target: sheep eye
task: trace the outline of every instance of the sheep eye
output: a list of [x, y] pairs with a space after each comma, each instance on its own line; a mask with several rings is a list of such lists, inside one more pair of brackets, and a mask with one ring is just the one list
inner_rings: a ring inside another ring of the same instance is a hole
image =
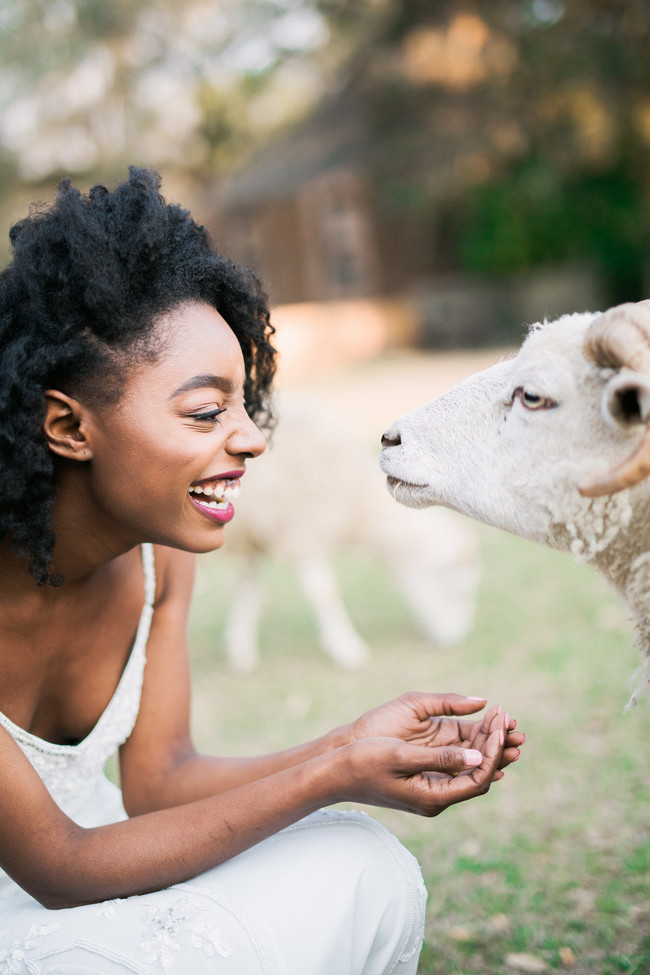
[[518, 387], [513, 394], [513, 403], [515, 398], [519, 399], [525, 408], [532, 411], [537, 410], [550, 409], [556, 407], [557, 403], [550, 398], [541, 396], [526, 390], [522, 387]]

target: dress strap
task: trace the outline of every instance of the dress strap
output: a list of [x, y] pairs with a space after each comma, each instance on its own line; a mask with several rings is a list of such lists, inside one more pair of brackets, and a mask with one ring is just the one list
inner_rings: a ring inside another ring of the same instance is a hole
[[53, 756], [59, 761], [74, 762], [74, 756], [87, 755], [99, 755], [98, 761], [100, 765], [125, 741], [134, 726], [138, 711], [146, 661], [146, 647], [152, 620], [156, 583], [153, 546], [149, 543], [143, 543], [140, 548], [144, 579], [145, 596], [134, 642], [117, 687], [108, 705], [89, 734], [79, 743], [72, 745], [52, 743], [37, 737], [16, 725], [0, 712], [0, 723], [28, 754], [47, 785], [49, 780], [47, 765], [39, 765], [38, 755], [49, 756], [46, 761], [54, 761]]
[[155, 595], [156, 584], [155, 565], [153, 547], [151, 543], [143, 543], [141, 546], [141, 555], [144, 577], [145, 601], [146, 605], [153, 606]]

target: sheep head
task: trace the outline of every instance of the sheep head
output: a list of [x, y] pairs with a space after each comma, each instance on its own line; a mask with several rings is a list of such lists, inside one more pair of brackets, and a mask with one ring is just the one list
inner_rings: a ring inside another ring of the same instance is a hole
[[597, 364], [583, 353], [586, 335], [600, 315], [583, 312], [533, 326], [517, 355], [471, 377], [415, 411], [396, 420], [384, 436], [381, 462], [390, 492], [400, 503], [414, 507], [442, 504], [471, 517], [519, 535], [568, 550], [582, 560], [591, 560], [605, 552], [631, 519], [634, 508], [650, 499], [650, 478], [628, 491], [611, 492], [602, 497], [587, 497], [577, 489], [591, 478], [604, 476], [637, 450], [643, 429], [632, 422], [629, 390], [634, 387], [642, 414], [650, 413], [650, 388], [641, 372]]
[[603, 391], [602, 404], [603, 415], [614, 424], [627, 428], [644, 424], [645, 432], [642, 441], [632, 455], [612, 469], [581, 484], [578, 491], [585, 497], [610, 495], [639, 483], [650, 475], [650, 300], [637, 303], [626, 303], [613, 308], [598, 316], [588, 328], [583, 348], [585, 355], [601, 368], [610, 368], [617, 371]]
[[617, 307], [603, 314], [575, 314], [533, 326], [517, 355], [470, 377], [418, 409], [397, 419], [383, 435], [380, 463], [393, 498], [410, 508], [442, 504], [495, 527], [571, 552], [578, 560], [594, 562], [629, 604], [638, 620], [639, 642], [649, 659], [645, 671], [650, 681], [650, 481], [650, 302]]

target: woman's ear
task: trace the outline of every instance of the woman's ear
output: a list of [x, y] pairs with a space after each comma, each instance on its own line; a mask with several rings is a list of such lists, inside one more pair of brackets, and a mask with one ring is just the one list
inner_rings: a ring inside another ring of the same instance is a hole
[[92, 449], [86, 435], [86, 427], [83, 407], [78, 400], [59, 391], [50, 389], [45, 391], [46, 405], [46, 414], [43, 427], [50, 450], [60, 456], [73, 460], [84, 461], [92, 458]]

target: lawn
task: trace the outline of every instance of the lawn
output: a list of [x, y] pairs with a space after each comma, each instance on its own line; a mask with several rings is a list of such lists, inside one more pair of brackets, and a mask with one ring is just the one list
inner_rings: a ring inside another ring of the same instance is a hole
[[385, 810], [373, 810], [419, 857], [430, 894], [426, 940], [420, 975], [480, 974], [563, 969], [582, 975], [650, 972], [650, 915], [649, 890], [650, 708], [647, 701], [625, 714], [629, 676], [637, 663], [625, 611], [596, 574], [565, 556], [488, 529], [480, 529], [483, 568], [476, 627], [464, 646], [439, 651], [425, 643], [379, 565], [356, 554], [341, 559], [337, 566], [351, 614], [373, 649], [372, 663], [360, 673], [337, 670], [317, 649], [312, 620], [292, 577], [280, 566], [269, 567], [267, 605], [262, 628], [262, 663], [252, 675], [234, 675], [224, 662], [220, 629], [229, 596], [219, 561], [211, 560], [200, 573], [193, 617], [196, 734], [201, 746], [236, 755], [283, 747], [316, 735], [383, 700], [409, 689], [454, 690], [502, 702], [530, 737], [521, 760], [486, 797], [451, 809], [433, 822]]
[[[419, 857], [429, 892], [426, 940], [419, 975], [514, 975], [518, 972], [569, 971], [579, 975], [650, 974], [650, 804], [650, 704], [646, 698], [628, 714], [623, 712], [637, 660], [627, 612], [594, 571], [564, 554], [479, 526], [483, 570], [475, 629], [463, 646], [441, 650], [426, 644], [381, 565], [360, 553], [343, 553], [336, 563], [345, 599], [356, 624], [372, 648], [372, 663], [357, 673], [337, 669], [317, 648], [313, 621], [293, 579], [284, 566], [268, 566], [266, 607], [262, 627], [262, 663], [254, 673], [239, 676], [227, 668], [220, 632], [233, 585], [226, 550], [202, 560], [191, 626], [195, 681], [195, 733], [200, 746], [236, 755], [273, 750], [319, 734], [375, 704], [410, 689], [452, 690], [503, 703], [530, 737], [520, 762], [484, 797], [453, 808], [432, 821], [384, 810], [370, 810]], [[405, 388], [405, 395], [420, 396], [419, 390]], [[370, 403], [367, 417], [378, 424]]]

